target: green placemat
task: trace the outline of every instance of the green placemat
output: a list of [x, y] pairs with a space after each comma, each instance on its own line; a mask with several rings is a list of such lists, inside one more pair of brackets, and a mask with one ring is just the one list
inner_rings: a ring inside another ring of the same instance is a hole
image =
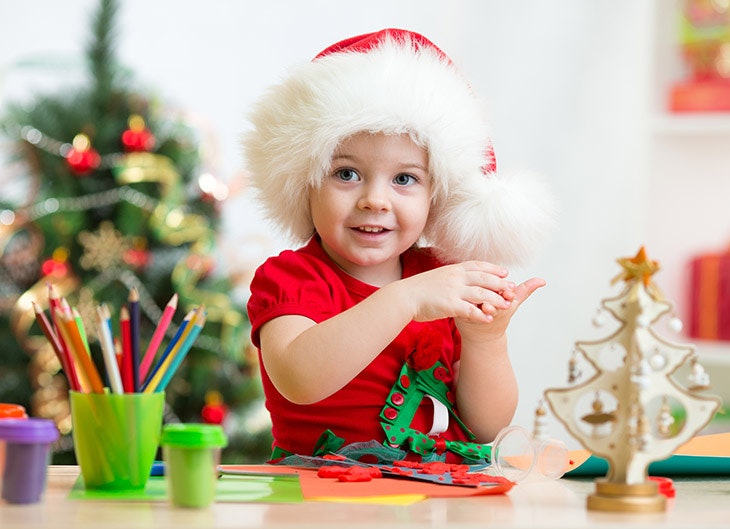
[[[297, 503], [303, 501], [303, 496], [298, 476], [273, 476], [222, 476], [217, 483], [216, 502], [250, 502], [273, 503]], [[144, 489], [111, 491], [107, 490], [87, 490], [84, 485], [83, 479], [80, 475], [69, 494], [70, 499], [94, 500], [143, 501], [147, 502], [168, 501], [166, 477], [154, 476], [150, 477]]]
[[[679, 476], [730, 476], [730, 457], [697, 456], [689, 455], [674, 455], [664, 460], [652, 462], [648, 468], [649, 475], [666, 477]], [[586, 461], [576, 468], [565, 474], [566, 477], [577, 476], [605, 476], [608, 470], [608, 464], [605, 459], [592, 454]]]

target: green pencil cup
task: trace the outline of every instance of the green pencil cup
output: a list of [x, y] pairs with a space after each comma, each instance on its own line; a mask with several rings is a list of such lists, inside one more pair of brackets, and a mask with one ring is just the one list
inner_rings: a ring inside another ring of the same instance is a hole
[[85, 393], [69, 391], [72, 419], [72, 434], [76, 459], [79, 465], [85, 488], [91, 490], [126, 490], [143, 489], [146, 485], [159, 446], [164, 406], [164, 392], [119, 394], [103, 393]]
[[166, 466], [165, 470], [171, 502], [176, 506], [194, 508], [205, 508], [214, 501], [218, 477], [217, 472], [221, 450], [228, 443], [225, 434], [220, 426], [203, 424], [185, 423], [181, 424], [167, 424], [162, 431], [161, 445]]

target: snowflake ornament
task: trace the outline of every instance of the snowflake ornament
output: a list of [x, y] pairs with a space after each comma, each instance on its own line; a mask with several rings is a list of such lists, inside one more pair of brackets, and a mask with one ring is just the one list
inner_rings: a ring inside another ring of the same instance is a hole
[[84, 252], [78, 263], [86, 270], [96, 269], [94, 270], [102, 271], [111, 267], [116, 267], [123, 263], [125, 252], [131, 248], [131, 244], [119, 231], [115, 229], [113, 223], [109, 221], [100, 222], [99, 228], [96, 232], [82, 231], [78, 236], [78, 241], [84, 248]]

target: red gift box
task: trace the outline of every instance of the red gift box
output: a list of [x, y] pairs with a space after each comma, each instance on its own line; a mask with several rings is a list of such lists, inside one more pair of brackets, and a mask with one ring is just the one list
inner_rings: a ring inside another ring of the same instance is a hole
[[730, 80], [719, 80], [715, 81], [709, 80], [707, 81], [692, 81], [678, 84], [672, 87], [669, 96], [669, 109], [674, 112], [726, 112], [730, 111]]
[[690, 294], [689, 335], [695, 338], [707, 340], [730, 340], [730, 251], [722, 253], [701, 255], [691, 260], [690, 265]]

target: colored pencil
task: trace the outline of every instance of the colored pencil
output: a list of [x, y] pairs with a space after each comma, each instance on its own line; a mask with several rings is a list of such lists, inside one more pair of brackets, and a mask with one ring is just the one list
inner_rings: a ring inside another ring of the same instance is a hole
[[203, 314], [204, 308], [202, 305], [192, 310], [192, 317], [186, 323], [185, 328], [180, 331], [169, 347], [164, 359], [161, 360], [142, 391], [149, 393], [155, 391], [160, 381], [169, 367], [178, 351], [191, 331], [195, 323]]
[[131, 349], [130, 322], [128, 308], [123, 306], [120, 310], [120, 322], [119, 320], [122, 352], [122, 364], [121, 375], [125, 393], [129, 393], [134, 392], [134, 388], [133, 367]]
[[73, 308], [71, 311], [80, 334], [86, 350], [89, 350], [88, 340], [86, 331], [80, 314], [77, 309]]
[[113, 393], [120, 394], [124, 393], [123, 385], [121, 380], [121, 376], [114, 349], [113, 340], [110, 330], [109, 322], [110, 318], [108, 307], [102, 304], [97, 307], [97, 328], [108, 379]]
[[166, 306], [151, 339], [140, 366], [139, 373], [140, 380], [145, 380], [156, 354], [158, 349], [176, 310], [178, 302], [178, 296], [176, 292], [169, 301]]
[[[114, 394], [141, 392], [150, 393], [164, 391], [202, 331], [207, 316], [204, 305], [200, 305], [187, 313], [172, 339], [155, 363], [157, 353], [171, 323], [178, 304], [178, 293], [172, 296], [163, 311], [143, 358], [140, 357], [139, 293], [133, 286], [130, 290], [128, 302], [121, 307], [119, 318], [119, 338], [114, 336], [109, 308], [103, 303], [96, 307], [96, 316], [93, 321], [100, 344], [109, 387]], [[67, 375], [71, 390], [104, 394], [109, 391], [104, 385], [104, 380], [92, 357], [83, 322], [78, 310], [72, 307], [65, 298], [59, 298], [53, 285], [48, 283], [50, 318], [36, 302], [32, 303], [37, 323], [47, 339]]]
[[58, 307], [55, 311], [55, 318], [58, 323], [58, 336], [61, 342], [65, 344], [65, 348], [68, 355], [69, 362], [69, 366], [73, 366], [72, 368], [76, 377], [78, 385], [78, 391], [89, 393], [91, 390], [91, 385], [88, 377], [82, 366], [82, 358], [78, 354], [70, 336], [64, 321], [65, 316], [61, 307]]
[[191, 348], [194, 342], [200, 333], [205, 323], [205, 314], [195, 321], [190, 332], [186, 337], [184, 342], [173, 358], [170, 364], [154, 390], [156, 392], [163, 392], [186, 356], [188, 352]]
[[149, 372], [145, 381], [142, 385], [141, 390], [144, 391], [163, 364], [167, 359], [175, 345], [180, 339], [193, 317], [197, 309], [193, 309], [186, 314], [182, 322], [171, 341], [170, 341], [155, 365]]
[[60, 308], [61, 308], [64, 315], [72, 315], [72, 311], [71, 307], [69, 303], [65, 297], [61, 297], [59, 303]]
[[62, 333], [67, 341], [70, 349], [77, 364], [76, 366], [77, 372], [81, 373], [81, 379], [85, 379], [88, 385], [87, 390], [96, 393], [104, 393], [104, 387], [98, 372], [92, 361], [91, 357], [83, 342], [80, 332], [72, 315], [64, 314], [60, 314], [59, 317]]
[[60, 322], [58, 321], [57, 312], [60, 308], [60, 300], [56, 291], [52, 283], [48, 283], [48, 291], [50, 312], [51, 320], [62, 349], [64, 358], [66, 359], [68, 370], [66, 374], [69, 383], [69, 387], [73, 390], [78, 391], [82, 388], [76, 371], [76, 367], [72, 359], [71, 354], [60, 332]]
[[122, 373], [123, 369], [123, 360], [122, 349], [120, 339], [116, 336], [114, 336], [114, 349], [118, 367], [120, 374]]
[[[51, 323], [41, 308], [33, 301], [33, 306], [37, 323], [48, 340], [54, 351], [67, 378], [70, 371], [69, 360], [64, 351], [61, 343]], [[71, 382], [69, 379], [69, 387], [71, 387]]]
[[139, 391], [140, 387], [140, 345], [140, 316], [139, 295], [136, 288], [132, 287], [130, 291], [128, 301], [130, 317], [130, 347], [132, 362], [133, 391]]

